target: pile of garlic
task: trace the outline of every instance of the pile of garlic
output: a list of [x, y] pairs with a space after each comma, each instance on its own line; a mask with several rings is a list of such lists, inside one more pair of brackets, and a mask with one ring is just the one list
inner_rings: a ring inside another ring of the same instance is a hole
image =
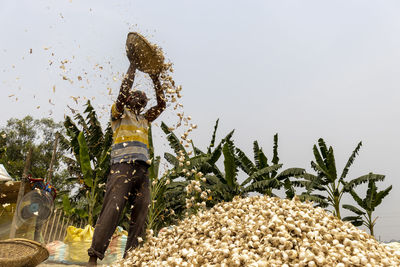
[[164, 229], [155, 237], [150, 229], [147, 233], [147, 240], [139, 247], [131, 251], [127, 258], [118, 262], [116, 266], [400, 266], [400, 255], [396, 254], [394, 250], [381, 244], [364, 231], [358, 229], [349, 223], [343, 222], [321, 208], [314, 208], [310, 202], [303, 203], [296, 198], [291, 200], [275, 198], [266, 196], [256, 196], [244, 198], [235, 197], [232, 202], [219, 203], [211, 209], [201, 211], [197, 214], [183, 220], [175, 227]]
[[396, 254], [400, 255], [400, 242], [392, 242], [390, 243], [383, 243], [383, 245], [384, 245], [390, 249], [394, 249]]

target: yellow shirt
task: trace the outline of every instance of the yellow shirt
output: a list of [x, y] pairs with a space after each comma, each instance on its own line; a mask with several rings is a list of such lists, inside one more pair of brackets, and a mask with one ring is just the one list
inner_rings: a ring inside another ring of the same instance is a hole
[[138, 160], [146, 162], [149, 158], [148, 137], [148, 132], [149, 124], [143, 115], [137, 115], [132, 111], [125, 107], [122, 113], [118, 112], [116, 108], [116, 104], [114, 103], [111, 109], [111, 125], [113, 132], [113, 142], [111, 154], [111, 164], [126, 162], [131, 162]]

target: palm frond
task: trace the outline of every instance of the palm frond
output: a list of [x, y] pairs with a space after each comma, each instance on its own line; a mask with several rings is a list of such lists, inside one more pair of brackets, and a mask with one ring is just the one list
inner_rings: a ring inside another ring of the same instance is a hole
[[267, 189], [265, 188], [277, 189], [277, 190], [281, 188], [283, 184], [276, 179], [272, 179], [259, 181], [255, 182], [244, 188], [242, 190], [243, 193], [256, 192], [254, 191], [261, 193], [261, 191], [265, 191]]
[[107, 177], [108, 172], [109, 174], [110, 165], [110, 161], [111, 157], [110, 153], [111, 151], [111, 147], [109, 147], [108, 150], [109, 151], [105, 150], [104, 151], [99, 159], [97, 164], [95, 164], [96, 176], [97, 179], [102, 182], [102, 181], [106, 181]]
[[262, 169], [255, 172], [245, 180], [244, 181], [241, 185], [242, 187], [249, 183], [249, 182], [253, 181], [257, 181], [257, 178], [262, 176], [273, 171], [280, 169], [282, 166], [282, 164], [276, 164], [278, 165], [274, 165], [263, 168]]
[[357, 214], [358, 215], [363, 215], [366, 213], [362, 211], [356, 207], [352, 205], [345, 204], [341, 206], [343, 207], [343, 208], [351, 211]]
[[154, 157], [154, 148], [152, 134], [152, 129], [151, 124], [148, 128], [148, 139], [149, 155], [152, 160]]
[[306, 172], [302, 174], [301, 177], [307, 180], [312, 182], [313, 181], [318, 178], [317, 176]]
[[341, 219], [344, 221], [348, 221], [352, 223], [355, 227], [358, 227], [363, 225], [363, 221], [361, 217], [359, 216], [348, 216]]
[[329, 203], [327, 201], [325, 196], [313, 194], [314, 195], [304, 193], [300, 195], [298, 195], [298, 196], [301, 201], [311, 201], [318, 204], [317, 206], [324, 208], [328, 207], [329, 205]]
[[172, 148], [177, 155], [179, 155], [179, 152], [182, 151], [187, 158], [187, 153], [184, 147], [180, 142], [179, 140], [173, 132], [169, 130], [167, 125], [163, 122], [161, 124], [161, 128], [167, 136], [167, 139], [171, 148]]
[[345, 179], [348, 173], [349, 169], [353, 163], [356, 157], [357, 156], [362, 145], [362, 142], [360, 141], [357, 146], [352, 153], [347, 162], [343, 170], [340, 178], [341, 180]]
[[295, 197], [296, 193], [294, 188], [294, 184], [289, 180], [291, 179], [286, 179], [283, 184], [284, 184], [285, 194], [287, 199], [293, 199], [291, 198]]
[[[225, 136], [214, 150], [214, 151], [211, 152], [211, 156], [209, 162], [209, 164], [214, 165], [218, 160], [221, 155], [222, 151], [222, 147], [227, 141], [231, 140], [232, 136], [234, 132], [234, 130], [233, 130]], [[209, 152], [208, 154], [210, 154]]]
[[255, 170], [255, 166], [242, 150], [241, 150], [238, 148], [236, 148], [236, 157], [239, 164], [239, 166], [247, 175], [251, 175]]
[[164, 158], [166, 159], [168, 163], [172, 164], [174, 167], [178, 167], [179, 165], [179, 160], [173, 155], [171, 153], [165, 152], [164, 154]]
[[73, 152], [71, 147], [71, 143], [69, 141], [64, 135], [60, 134], [59, 135], [59, 145], [61, 149], [69, 152]]
[[220, 183], [222, 181], [218, 178], [216, 177], [218, 176], [211, 175], [207, 175], [205, 176], [208, 184], [213, 185]]
[[193, 140], [191, 140], [191, 144], [194, 152], [194, 155], [200, 155], [205, 154], [204, 152], [194, 145]]
[[300, 187], [302, 188], [307, 187], [310, 182], [309, 181], [299, 180], [291, 180], [291, 184], [295, 187]]
[[379, 206], [384, 198], [388, 195], [392, 188], [392, 185], [389, 186], [389, 187], [377, 193], [375, 200], [373, 204], [374, 208], [375, 207]]
[[259, 150], [258, 160], [259, 158], [259, 167], [260, 165], [259, 169], [262, 168], [267, 167], [269, 166], [267, 157], [266, 156], [261, 147]]
[[150, 180], [154, 180], [158, 178], [159, 169], [161, 157], [159, 156], [158, 156], [153, 160], [149, 169], [149, 176]]
[[[328, 149], [326, 144], [324, 140], [322, 139], [324, 138], [319, 138], [318, 143], [319, 148], [321, 152], [322, 157], [324, 160], [324, 162], [327, 157]], [[324, 163], [323, 165], [325, 165]]]
[[214, 147], [215, 143], [216, 136], [216, 132], [218, 127], [219, 120], [218, 118], [214, 127], [214, 129], [210, 143], [210, 144], [207, 150], [207, 153], [211, 153], [211, 148]]
[[69, 142], [71, 146], [71, 149], [72, 151], [79, 161], [79, 149], [78, 136], [80, 132], [76, 125], [71, 119], [69, 116], [66, 116], [64, 123], [64, 127], [66, 128], [66, 133], [69, 138], [70, 138]]
[[337, 178], [336, 164], [335, 161], [334, 152], [332, 147], [330, 147], [328, 151], [326, 161], [326, 165], [329, 175], [329, 177], [328, 177], [331, 183], [335, 182]]
[[213, 165], [212, 169], [212, 173], [222, 181], [225, 183], [226, 183], [224, 176], [217, 166]]
[[94, 182], [93, 170], [92, 170], [90, 162], [89, 150], [87, 146], [87, 145], [83, 132], [81, 132], [78, 137], [78, 139], [80, 147], [80, 154], [79, 152], [80, 158], [80, 162], [81, 169], [84, 179], [85, 184], [90, 187], [92, 187]]
[[278, 164], [279, 163], [278, 150], [278, 136], [277, 132], [274, 136], [273, 154], [273, 158], [271, 162], [274, 164]]
[[209, 164], [214, 165], [218, 160], [222, 154], [222, 146], [221, 144], [217, 146], [214, 150], [214, 151], [211, 152], [210, 161], [209, 159]]
[[74, 119], [78, 121], [78, 123], [83, 129], [83, 133], [84, 131], [86, 136], [88, 133], [88, 126], [83, 116], [79, 113], [77, 113], [76, 115], [75, 113]]
[[208, 167], [210, 164], [208, 162], [210, 158], [210, 156], [206, 154], [201, 155], [195, 156], [190, 159], [190, 167], [193, 168], [199, 169], [203, 169], [203, 165], [206, 165]]
[[[314, 170], [321, 172], [326, 176], [330, 175], [325, 164], [325, 158], [322, 157], [316, 145], [314, 145], [313, 149], [314, 157], [316, 161], [313, 167], [313, 164], [311, 165]], [[324, 151], [325, 155], [326, 155], [327, 151]], [[318, 165], [318, 169], [319, 170], [315, 169]]]
[[317, 176], [307, 173], [305, 173], [300, 176], [302, 177], [308, 181], [309, 181], [306, 188], [307, 191], [310, 192], [317, 189], [317, 190], [321, 190], [322, 189], [323, 191], [327, 189], [321, 186], [325, 183], [324, 182], [319, 176]]
[[200, 167], [199, 171], [203, 173], [204, 174], [208, 174], [213, 173], [214, 168], [217, 166], [213, 165], [212, 165], [207, 162], [203, 162], [201, 166]]
[[321, 178], [326, 178], [326, 180], [330, 181], [329, 177], [330, 175], [326, 169], [327, 168], [322, 167], [318, 164], [312, 161], [311, 162], [311, 167], [318, 173]]
[[378, 181], [383, 181], [385, 177], [385, 175], [382, 175], [370, 173], [369, 174], [358, 177], [345, 184], [345, 190], [348, 190], [353, 188], [358, 185], [365, 183], [371, 180]]
[[103, 147], [103, 151], [108, 151], [108, 148], [110, 148], [112, 144], [113, 140], [113, 132], [110, 124], [109, 122], [105, 131], [103, 140], [104, 140], [102, 145]]
[[100, 157], [102, 150], [104, 139], [103, 131], [102, 130], [101, 125], [97, 117], [96, 113], [89, 100], [88, 100], [85, 111], [83, 112], [87, 113], [88, 135], [88, 144], [95, 160]]
[[299, 168], [289, 168], [279, 173], [275, 178], [280, 181], [286, 179], [290, 177], [299, 177], [305, 173], [305, 169]]
[[357, 203], [360, 207], [365, 208], [364, 203], [363, 201], [353, 189], [352, 189], [349, 191], [353, 198]]
[[238, 170], [235, 161], [233, 146], [233, 144], [231, 141], [227, 141], [224, 145], [222, 151], [224, 155], [225, 178], [225, 179], [230, 187], [234, 187], [236, 183], [236, 179]]
[[363, 201], [365, 203], [366, 209], [366, 210], [373, 211], [374, 209], [373, 202], [375, 198], [377, 192], [377, 188], [375, 182], [371, 180], [369, 180], [368, 183], [368, 187], [366, 197]]
[[257, 141], [254, 141], [253, 143], [253, 147], [254, 161], [257, 169], [260, 169], [260, 165], [259, 154], [260, 149]]

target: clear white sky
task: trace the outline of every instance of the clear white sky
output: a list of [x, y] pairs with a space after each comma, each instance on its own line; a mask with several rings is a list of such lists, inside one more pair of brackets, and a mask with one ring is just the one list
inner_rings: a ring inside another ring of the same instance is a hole
[[[163, 48], [167, 56], [175, 65], [175, 81], [183, 86], [185, 112], [200, 126], [191, 137], [202, 148], [208, 144], [215, 120], [220, 117], [219, 138], [235, 128], [235, 144], [251, 155], [253, 141], [257, 139], [271, 158], [273, 133], [280, 133], [280, 158], [285, 167], [303, 167], [308, 169], [312, 158], [312, 147], [320, 136], [334, 146], [338, 169], [342, 170], [347, 158], [361, 139], [364, 145], [348, 177], [354, 178], [372, 171], [387, 175], [386, 182], [377, 184], [381, 190], [393, 184], [392, 191], [375, 213], [379, 217], [375, 234], [383, 240], [400, 239], [400, 172], [399, 168], [400, 132], [399, 84], [400, 80], [400, 1], [319, 1], [238, 1], [230, 0], [178, 1], [120, 0], [116, 1], [40, 0], [1, 0], [0, 8], [0, 127], [11, 117], [21, 117], [30, 114], [37, 118], [50, 116], [59, 122], [65, 114], [71, 114], [67, 106], [81, 110], [71, 97], [91, 98], [101, 114], [103, 123], [107, 121], [109, 107], [119, 88], [121, 77], [128, 67], [128, 61], [124, 53], [124, 44], [127, 32], [138, 31]], [[167, 147], [160, 130], [156, 129], [156, 149], [160, 155]], [[170, 123], [176, 120], [174, 113], [170, 109], [159, 119]], [[141, 89], [149, 88], [151, 84], [144, 78], [139, 78]], [[62, 60], [67, 60], [64, 73], [60, 66]], [[62, 80], [63, 75], [72, 81]]]

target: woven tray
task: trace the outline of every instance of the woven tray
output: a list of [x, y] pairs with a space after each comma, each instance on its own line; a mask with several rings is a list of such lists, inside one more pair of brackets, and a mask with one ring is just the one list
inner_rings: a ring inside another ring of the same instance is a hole
[[143, 36], [138, 33], [134, 32], [129, 32], [127, 38], [126, 45], [126, 49], [128, 57], [132, 64], [138, 69], [143, 72], [150, 74], [157, 74], [161, 72], [163, 67], [164, 58], [162, 53], [157, 52], [154, 46], [147, 41]]
[[36, 266], [45, 260], [49, 257], [49, 253], [46, 248], [37, 242], [25, 239], [10, 239], [6, 240], [0, 240], [0, 267], [25, 267]]

